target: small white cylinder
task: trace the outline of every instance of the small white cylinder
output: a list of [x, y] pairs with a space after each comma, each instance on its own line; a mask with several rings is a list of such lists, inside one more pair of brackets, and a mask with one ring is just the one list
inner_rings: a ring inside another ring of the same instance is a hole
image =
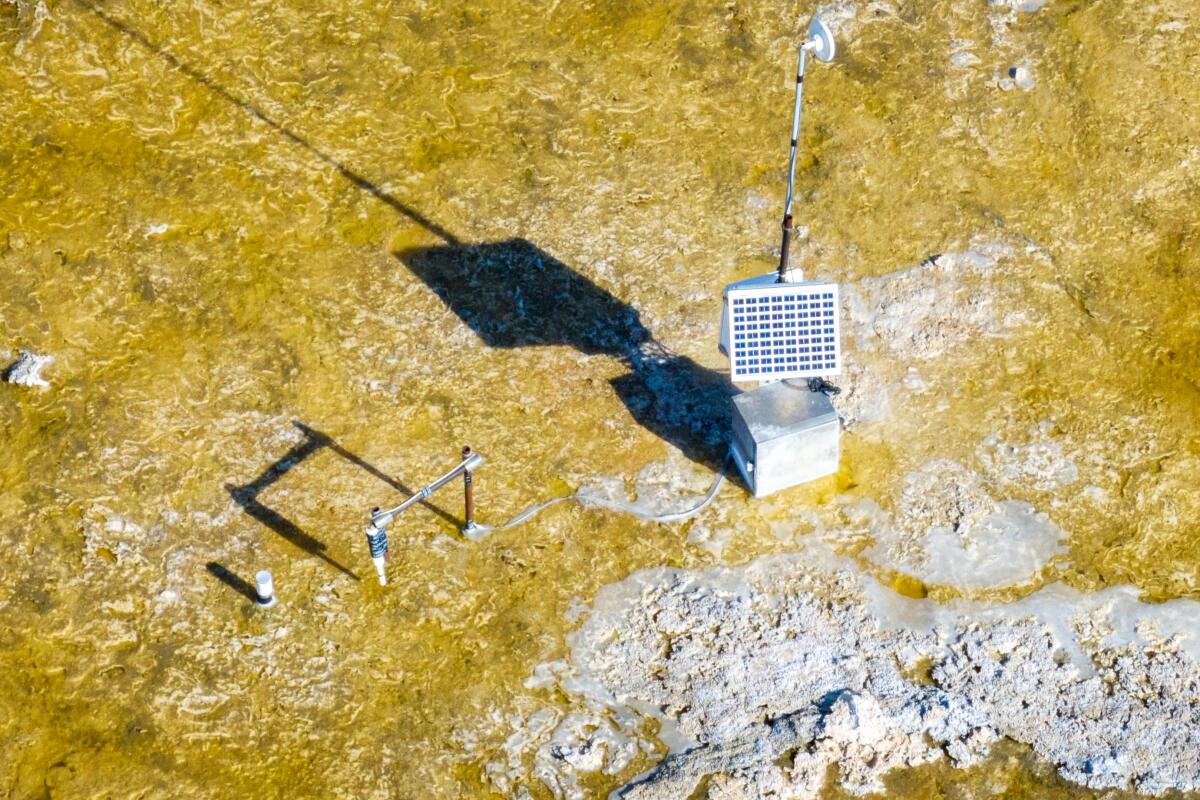
[[372, 561], [378, 576], [380, 586], [387, 586], [387, 581], [385, 569], [385, 556], [372, 557]]
[[273, 606], [276, 602], [271, 572], [267, 570], [260, 570], [255, 575], [257, 601], [260, 606], [267, 607]]

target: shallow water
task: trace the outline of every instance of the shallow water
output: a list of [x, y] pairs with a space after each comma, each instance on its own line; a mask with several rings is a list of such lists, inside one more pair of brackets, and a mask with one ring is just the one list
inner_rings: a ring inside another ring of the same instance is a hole
[[[478, 763], [502, 742], [505, 717], [562, 701], [521, 686], [536, 664], [560, 654], [571, 603], [645, 565], [709, 565], [716, 556], [686, 541], [699, 526], [728, 532], [727, 563], [787, 547], [770, 526], [793, 525], [795, 508], [834, 512], [838, 495], [886, 500], [905, 473], [934, 457], [974, 463], [988, 434], [1016, 442], [1047, 418], [1079, 469], [1079, 483], [1056, 491], [1009, 484], [1004, 496], [1032, 502], [1072, 535], [1056, 577], [1084, 589], [1131, 581], [1149, 597], [1198, 596], [1200, 349], [1200, 252], [1194, 210], [1200, 198], [1200, 13], [1190, 0], [1141, 4], [1052, 2], [1033, 14], [962, 1], [848, 4], [827, 13], [841, 42], [836, 64], [813, 66], [807, 91], [797, 219], [810, 230], [798, 253], [810, 274], [848, 282], [891, 272], [984, 239], [1038, 247], [1036, 265], [1011, 276], [1039, 320], [1005, 340], [973, 341], [922, 368], [930, 392], [896, 399], [894, 418], [846, 434], [841, 474], [759, 505], [728, 484], [714, 509], [687, 527], [662, 527], [566, 506], [475, 545], [456, 536], [458, 490], [446, 489], [392, 530], [391, 586], [375, 586], [361, 533], [367, 512], [436, 477], [468, 443], [489, 459], [476, 478], [480, 518], [493, 522], [602, 474], [634, 480], [645, 464], [667, 460], [702, 492], [721, 447], [635, 367], [625, 342], [652, 337], [675, 356], [657, 377], [715, 404], [722, 398], [716, 298], [722, 284], [771, 268], [781, 200], [794, 40], [812, 9], [737, 3], [253, 3], [244, 5], [65, 2], [0, 7], [0, 272], [0, 348], [53, 354], [46, 392], [0, 385], [0, 525], [10, 557], [0, 569], [0, 735], [4, 793], [18, 797], [211, 796], [449, 797], [484, 793]], [[938, 766], [895, 778], [890, 797], [965, 796], [1079, 796], [1019, 753], [962, 773]], [[272, 569], [281, 605], [257, 610], [230, 585]], [[1031, 91], [1000, 85], [1015, 65], [1031, 69]], [[647, 765], [594, 783], [600, 793]]]

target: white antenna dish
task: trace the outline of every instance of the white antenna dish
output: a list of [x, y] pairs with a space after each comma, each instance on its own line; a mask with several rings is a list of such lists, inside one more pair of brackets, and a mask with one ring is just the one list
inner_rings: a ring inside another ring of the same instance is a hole
[[836, 47], [832, 34], [828, 27], [818, 16], [814, 15], [807, 30], [808, 38], [805, 45], [819, 61], [829, 62], [835, 57]]

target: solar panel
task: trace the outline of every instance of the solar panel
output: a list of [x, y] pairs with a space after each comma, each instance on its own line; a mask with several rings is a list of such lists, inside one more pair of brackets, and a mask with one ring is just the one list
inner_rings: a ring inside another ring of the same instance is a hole
[[766, 381], [834, 374], [840, 372], [841, 363], [838, 285], [819, 281], [796, 283], [777, 283], [774, 273], [726, 286], [722, 319], [721, 345], [730, 358], [731, 378], [735, 381]]

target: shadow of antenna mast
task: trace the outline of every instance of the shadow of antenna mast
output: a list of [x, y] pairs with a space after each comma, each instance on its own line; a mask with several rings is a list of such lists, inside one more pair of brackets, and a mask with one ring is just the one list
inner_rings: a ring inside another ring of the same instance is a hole
[[450, 232], [398, 199], [376, 183], [346, 165], [272, 117], [257, 105], [236, 95], [231, 91], [149, 39], [145, 35], [86, 0], [74, 1], [118, 32], [130, 38], [164, 60], [181, 73], [242, 110], [331, 167], [353, 185], [368, 193], [450, 245], [459, 246], [463, 243]]

